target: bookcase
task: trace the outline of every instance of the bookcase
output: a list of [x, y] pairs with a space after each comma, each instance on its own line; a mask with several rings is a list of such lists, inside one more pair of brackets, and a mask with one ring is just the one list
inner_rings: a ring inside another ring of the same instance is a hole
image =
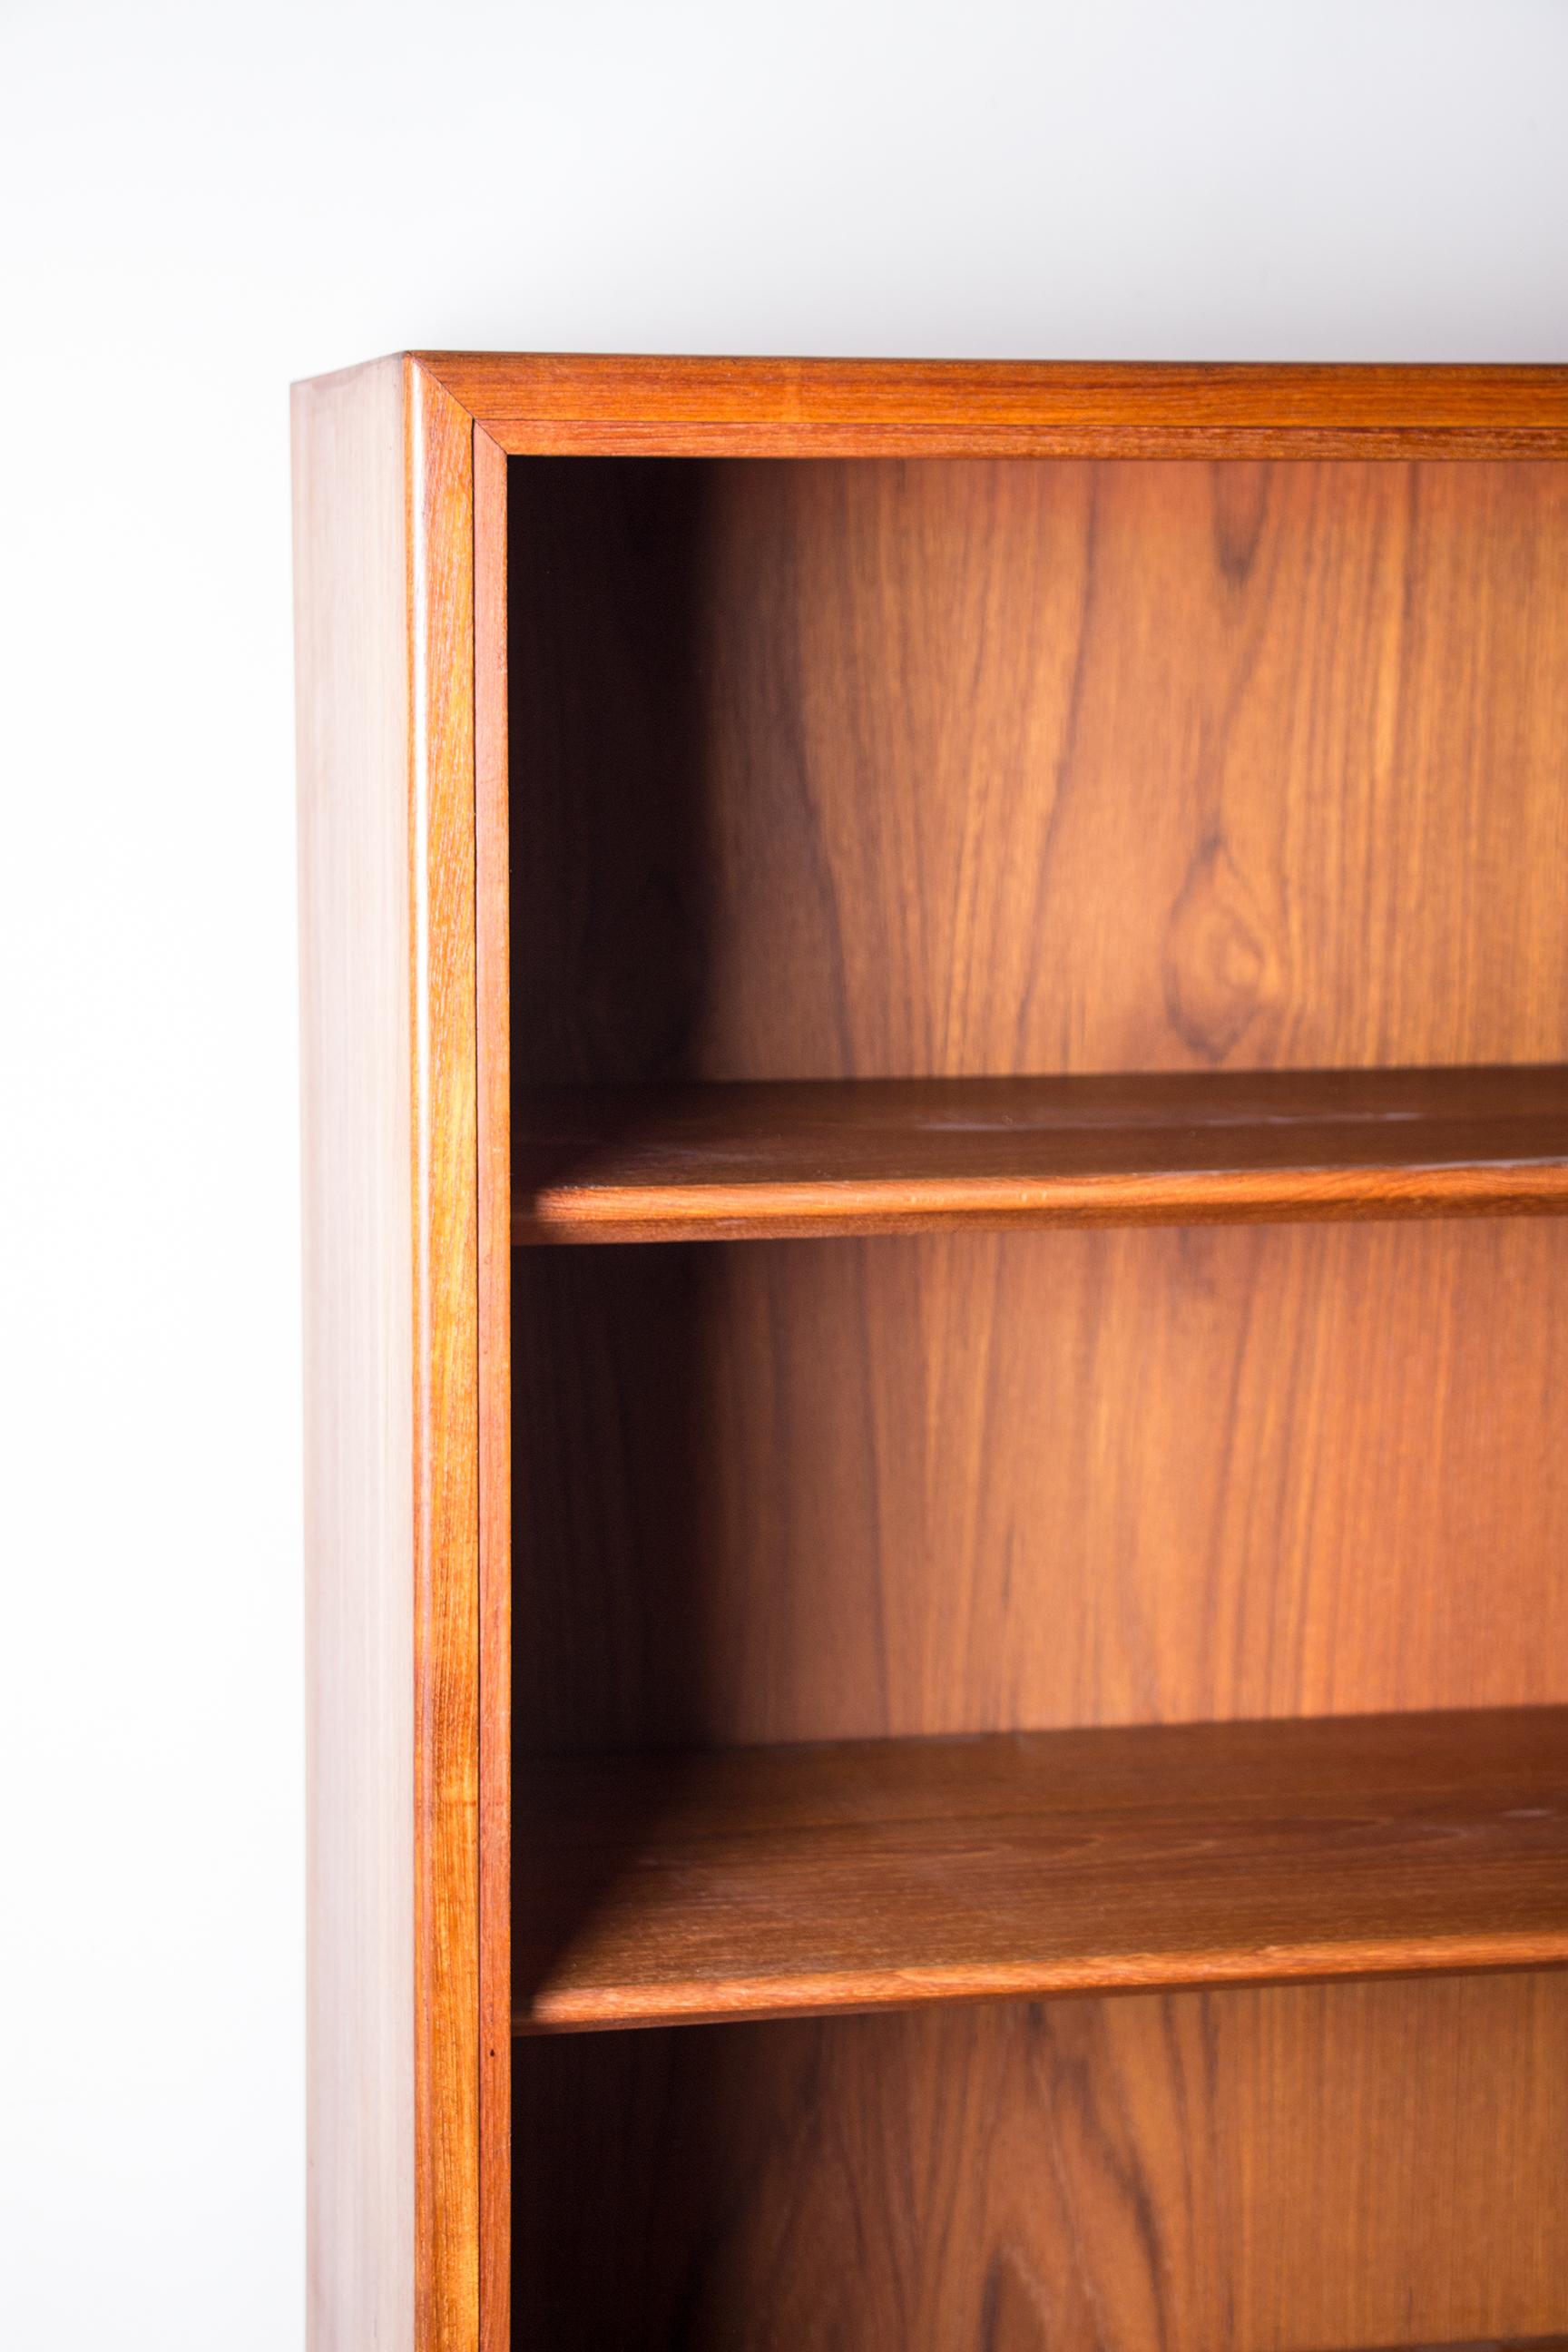
[[1336, 2352], [1568, 2338], [1568, 370], [859, 363], [444, 354], [396, 357], [296, 389], [295, 488], [304, 1066], [310, 1790], [310, 2319], [312, 2352]]

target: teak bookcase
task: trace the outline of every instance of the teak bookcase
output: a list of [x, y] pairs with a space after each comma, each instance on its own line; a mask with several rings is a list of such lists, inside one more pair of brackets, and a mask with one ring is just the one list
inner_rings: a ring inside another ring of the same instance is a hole
[[1568, 2336], [1568, 370], [852, 364], [427, 354], [303, 385], [296, 397], [310, 1581], [310, 2340], [316, 2351], [1315, 2352]]

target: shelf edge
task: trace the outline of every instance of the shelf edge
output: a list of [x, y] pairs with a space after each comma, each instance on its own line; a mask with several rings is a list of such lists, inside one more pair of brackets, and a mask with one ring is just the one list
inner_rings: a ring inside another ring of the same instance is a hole
[[616, 1185], [548, 1188], [512, 1210], [513, 1244], [528, 1246], [665, 1240], [781, 1238], [1063, 1225], [1371, 1220], [1568, 1213], [1568, 1161], [1487, 1161], [1407, 1171], [1373, 1162], [1352, 1170], [1265, 1171], [1251, 1170], [1060, 1178], [1037, 1182], [1006, 1178], [760, 1183], [747, 1186]]
[[1381, 1978], [1508, 1972], [1568, 1967], [1568, 1927], [1500, 1931], [1485, 1936], [1357, 1942], [1352, 1950], [1331, 1942], [1307, 1942], [1244, 1952], [1203, 1951], [1106, 1956], [1042, 1965], [1005, 1964], [820, 1971], [794, 1976], [673, 1980], [655, 1988], [541, 1993], [514, 2011], [513, 2032], [520, 2037], [645, 2027], [856, 2013], [971, 2001], [1353, 1980]]

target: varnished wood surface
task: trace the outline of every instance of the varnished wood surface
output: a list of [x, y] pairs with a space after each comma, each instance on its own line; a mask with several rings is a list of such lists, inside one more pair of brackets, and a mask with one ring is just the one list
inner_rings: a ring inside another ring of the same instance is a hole
[[808, 456], [970, 455], [1279, 457], [1561, 456], [1568, 446], [1568, 369], [1551, 366], [1204, 365], [675, 358], [426, 352], [419, 358], [506, 449], [515, 453]]
[[515, 1082], [531, 1086], [1566, 1062], [1568, 1046], [1568, 466], [582, 464], [517, 460], [510, 487], [514, 838], [531, 846], [514, 865]]
[[517, 1725], [529, 1745], [582, 1752], [1423, 1708], [1552, 1704], [1568, 1700], [1568, 1454], [1560, 1438], [1568, 1377], [1568, 1226], [1551, 1219], [1489, 1223], [1173, 1229], [514, 1253], [516, 1595], [530, 1637], [514, 1649]]
[[[1568, 477], [1542, 464], [604, 464], [536, 458], [510, 469], [514, 1078], [524, 1087], [1447, 1067], [1568, 1062]], [[516, 1720], [532, 1747], [579, 1751], [1565, 1702], [1564, 1229], [1517, 1222], [952, 1235], [717, 1249], [520, 1251], [515, 1259]], [[558, 2343], [1193, 2346], [1287, 2352], [1561, 2329], [1563, 1994], [1499, 1980], [931, 2011], [921, 2017], [529, 2038], [520, 2058], [517, 2324]], [[931, 449], [887, 421], [585, 420], [563, 413], [541, 429], [572, 446]]]
[[[331, 2253], [311, 2260], [317, 2342], [363, 2344], [418, 2276], [418, 2343], [468, 2346], [482, 2324], [485, 1982], [484, 1650], [500, 1621], [479, 1575], [480, 1185], [476, 1022], [494, 1013], [478, 950], [470, 698], [493, 653], [464, 624], [462, 442], [482, 391], [502, 445], [543, 450], [1474, 458], [1465, 465], [513, 467], [510, 603], [515, 1076], [537, 1084], [1564, 1062], [1564, 534], [1562, 373], [1110, 376], [774, 369], [501, 363], [465, 383], [410, 367], [402, 481], [370, 568], [407, 518], [401, 700], [349, 656], [317, 705], [352, 772], [411, 712], [401, 1007], [415, 1050], [400, 1135], [416, 1236], [410, 1548], [370, 1544], [399, 1307], [368, 1192], [317, 1158], [351, 1224], [315, 1207], [325, 1389], [314, 1556], [370, 1564], [314, 1599], [321, 1746], [351, 1754], [331, 1868], [335, 1981], [366, 2013], [332, 2032], [311, 2113], [333, 2113]], [[1563, 1697], [1554, 1234], [1496, 1229], [967, 1237], [795, 1251], [522, 1254], [514, 1443], [521, 1719], [545, 1746], [803, 1736]], [[1173, 2121], [1142, 2129], [1167, 2087], [1148, 2037], [1123, 2084], [1079, 2050], [1051, 2087], [1052, 2143], [1006, 2129], [1016, 2043], [991, 2094], [979, 2037], [1102, 2005], [530, 2041], [520, 2076], [519, 2338], [583, 2342], [1026, 2343], [1048, 2293], [1050, 2340], [1343, 2347], [1557, 2326], [1551, 2005], [1497, 1981], [1388, 1989], [1372, 2040], [1301, 1992], [1279, 2049], [1233, 2063], [1223, 2116], [1181, 2082]], [[353, 914], [316, 979], [330, 1076], [315, 1132], [380, 1136], [387, 997]], [[362, 620], [359, 499], [384, 478], [348, 446], [323, 514], [311, 647]], [[1294, 2128], [1258, 2274], [1235, 2226], [1268, 2171], [1268, 2096], [1289, 2077]], [[350, 909], [378, 903], [386, 838], [350, 797], [329, 824]], [[374, 1920], [407, 1799], [411, 1967], [377, 1956]], [[986, 2189], [997, 2147], [1033, 2207], [1000, 2245], [983, 2206], [931, 2201], [944, 2179]], [[902, 2174], [856, 2165], [816, 2210], [820, 2158], [882, 2118]], [[412, 1644], [413, 1720], [377, 1691], [396, 1638]], [[415, 2077], [378, 2060], [410, 1979]], [[1074, 2116], [1112, 2197], [1072, 2203]], [[1196, 2004], [1212, 2050], [1258, 1996]], [[1207, 2248], [1203, 2292], [1188, 2294], [1176, 2247]], [[1326, 2156], [1312, 2115], [1361, 2121]], [[1398, 2101], [1427, 2100], [1407, 2154]]]
[[950, 1230], [970, 1225], [1187, 1222], [1554, 1212], [1568, 1208], [1568, 1070], [1372, 1071], [732, 1085], [701, 1088], [569, 1090], [528, 1096], [520, 1106], [512, 1236], [523, 1243], [748, 1238]]
[[414, 1052], [411, 1193], [414, 1217], [415, 1334], [414, 1486], [416, 2227], [418, 2352], [470, 2352], [477, 2337], [479, 2294], [479, 1480], [472, 430], [469, 417], [426, 374], [409, 370], [411, 959], [408, 994]]
[[411, 1118], [404, 371], [389, 362], [296, 390], [292, 415], [300, 908], [305, 1390], [307, 1851], [307, 2339], [311, 2352], [413, 2352], [415, 2338], [412, 1253], [408, 1150]]
[[975, 1741], [889, 1741], [558, 1764], [520, 1762], [527, 1814], [513, 1967], [520, 2031], [542, 2031], [888, 2007], [945, 2000], [1568, 1963], [1568, 1709], [1494, 1713], [1005, 1735]]
[[478, 1427], [472, 516], [470, 421], [431, 378], [409, 365], [353, 373], [298, 388], [295, 409], [302, 897], [311, 1832], [310, 2344], [321, 2352], [476, 2352], [479, 2279]]
[[479, 1589], [479, 2352], [510, 2352], [510, 1654], [511, 1651], [510, 974], [509, 961], [510, 848], [506, 664], [506, 460], [488, 436], [476, 431], [474, 444], [476, 1052], [477, 1055]]
[[563, 2352], [700, 2347], [700, 2352], [1304, 2352], [1551, 2336], [1568, 2323], [1568, 1976], [1550, 1974], [956, 2007], [879, 2017], [532, 2039], [519, 2043], [518, 2339]]

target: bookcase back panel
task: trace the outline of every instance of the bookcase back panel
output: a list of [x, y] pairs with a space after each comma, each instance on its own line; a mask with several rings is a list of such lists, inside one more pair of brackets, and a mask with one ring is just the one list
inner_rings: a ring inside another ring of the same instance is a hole
[[1568, 1454], [1560, 1438], [1568, 1385], [1568, 1226], [1552, 1220], [1466, 1223], [1180, 1229], [519, 1253], [514, 1265], [516, 1718], [521, 1746], [585, 1749], [1556, 1702], [1568, 1699]]
[[[511, 1055], [514, 1085], [1568, 1062], [1568, 472], [1545, 465], [527, 458], [509, 461]], [[968, 1234], [913, 1239], [518, 1250], [512, 1259], [514, 1743], [517, 1838], [531, 1835], [530, 1754], [1568, 1701], [1568, 1223], [1498, 1223]], [[967, 2009], [523, 2041], [516, 2055], [514, 2308], [518, 2343], [1020, 2352], [1324, 2352], [1540, 2336], [1563, 2326], [1568, 1978], [1494, 1978]]]
[[566, 2352], [675, 2346], [733, 2352], [835, 2347], [851, 2352], [1089, 2352], [1159, 2346], [1166, 2352], [1331, 2352], [1540, 2337], [1566, 2319], [1562, 2250], [1568, 2240], [1568, 1977], [1528, 1976], [989, 2006], [868, 2019], [608, 2035], [520, 2046], [517, 2080], [516, 2340]]
[[1568, 1046], [1568, 466], [1510, 464], [601, 460], [513, 459], [510, 478], [514, 1070], [517, 1081], [817, 1076], [1559, 1060]]

